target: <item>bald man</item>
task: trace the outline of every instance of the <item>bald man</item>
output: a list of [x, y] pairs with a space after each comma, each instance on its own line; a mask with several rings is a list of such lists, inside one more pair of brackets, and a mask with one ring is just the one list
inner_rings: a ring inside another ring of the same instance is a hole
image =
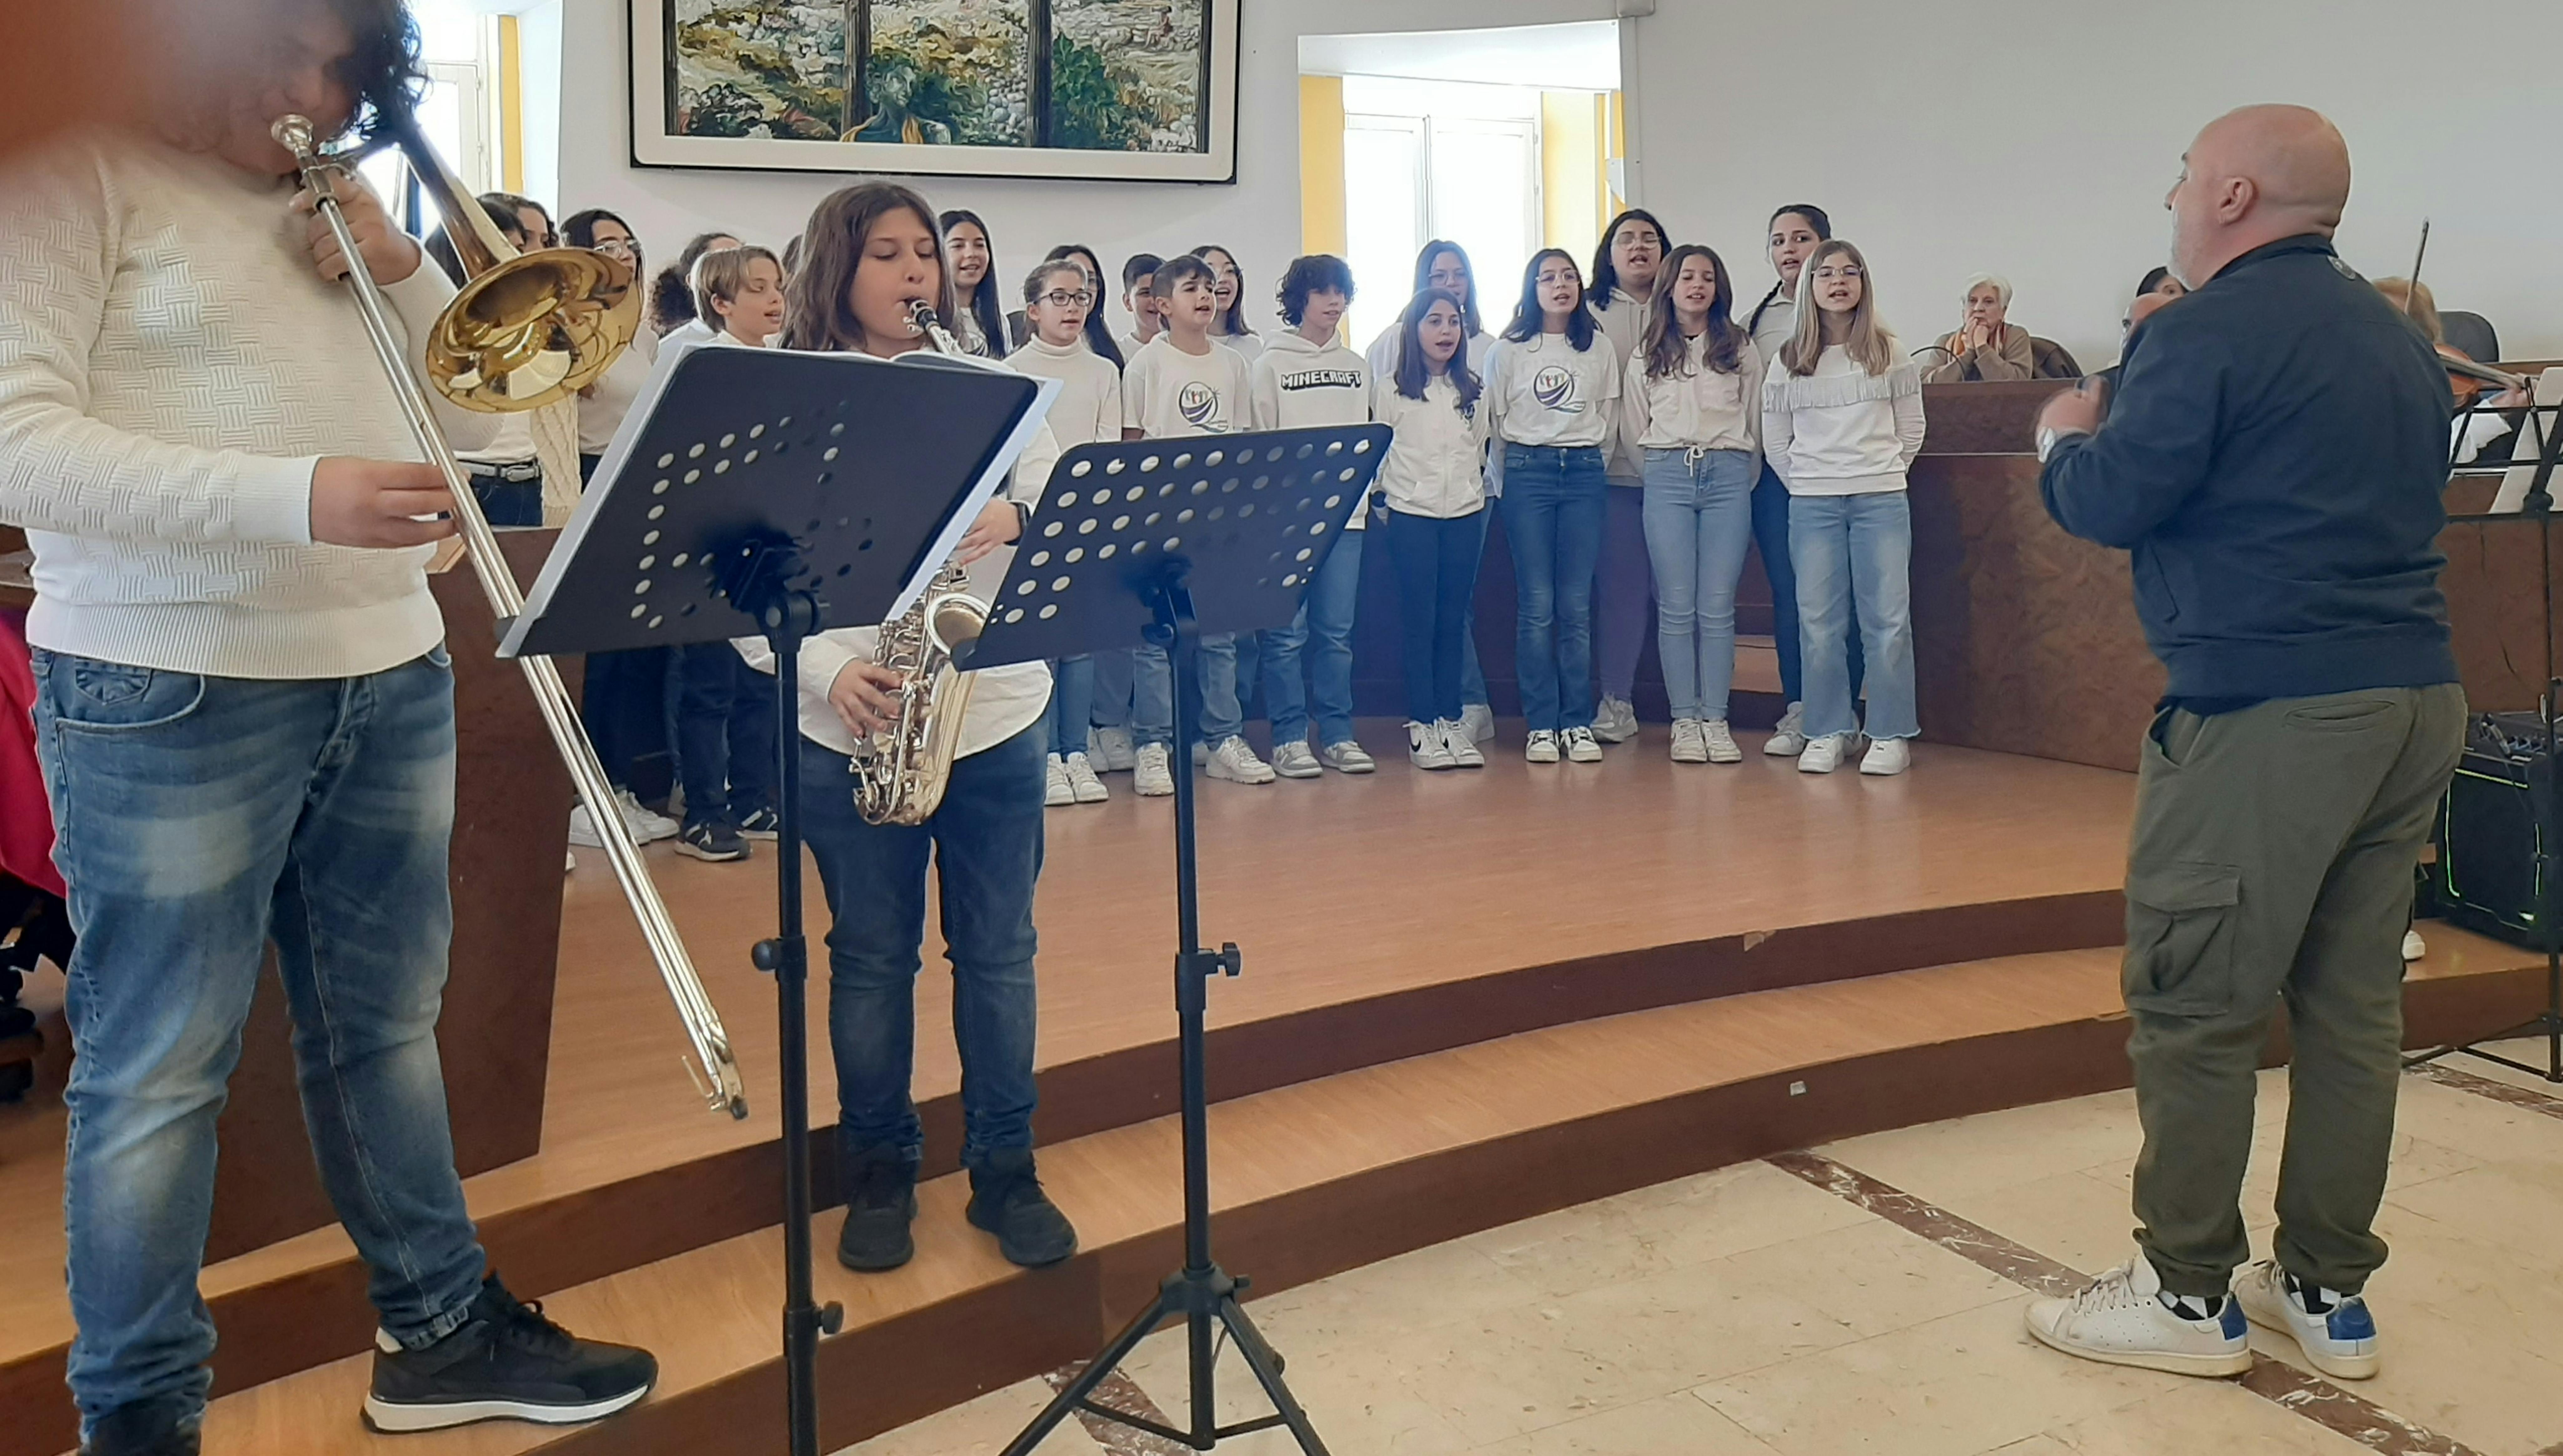
[[[2067, 531], [2131, 552], [2137, 610], [2170, 684], [2145, 738], [2127, 878], [2127, 946], [2122, 973], [2144, 1145], [2133, 1175], [2140, 1255], [2076, 1297], [2032, 1306], [2030, 1332], [2054, 1348], [2093, 1359], [2209, 1376], [2248, 1369], [2247, 1320], [2292, 1336], [2316, 1369], [2353, 1380], [2377, 1371], [2377, 1330], [2360, 1292], [2387, 1252], [2371, 1227], [2385, 1183], [2400, 1073], [2402, 941], [2419, 852], [2460, 753], [2464, 709], [2438, 583], [2451, 391], [2426, 339], [2332, 251], [2351, 180], [2347, 145], [2325, 117], [2297, 106], [2254, 106], [2217, 119], [2197, 137], [2171, 195], [2174, 270], [2193, 293], [2136, 330], [2104, 424], [2096, 391], [2062, 395], [2041, 416], [2042, 494]], [[2280, 1001], [2292, 1032], [2291, 1090], [2272, 1259], [2253, 1266], [2239, 1199], [2253, 1136], [2257, 1065]]]

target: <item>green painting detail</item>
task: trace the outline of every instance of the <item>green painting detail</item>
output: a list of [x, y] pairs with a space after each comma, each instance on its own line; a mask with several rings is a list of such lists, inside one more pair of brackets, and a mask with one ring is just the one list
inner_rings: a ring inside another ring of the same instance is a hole
[[1209, 0], [672, 0], [669, 16], [669, 130], [671, 135], [1131, 152], [1195, 152], [1208, 150]]

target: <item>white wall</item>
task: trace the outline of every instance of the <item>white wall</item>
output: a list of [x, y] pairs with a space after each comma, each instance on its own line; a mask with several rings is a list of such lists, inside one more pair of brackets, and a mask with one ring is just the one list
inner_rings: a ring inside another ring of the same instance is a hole
[[[2343, 128], [2356, 175], [2339, 246], [2347, 262], [2372, 277], [2408, 273], [2422, 217], [2435, 223], [2425, 276], [2443, 305], [2490, 316], [2510, 358], [2562, 356], [2563, 178], [2527, 158], [2563, 140], [2563, 5], [2551, 0], [2480, 0], [2458, 11], [2416, 9], [2404, 0], [1966, 0], [1869, 4], [1822, 26], [1823, 68], [1793, 58], [1809, 54], [1812, 10], [1717, 0], [1663, 0], [1656, 16], [1628, 24], [1637, 195], [1680, 238], [1710, 242], [1757, 298], [1770, 281], [1759, 243], [1767, 212], [1788, 200], [1817, 202], [1870, 257], [1886, 312], [1913, 347], [1954, 326], [1964, 278], [1980, 270], [2005, 274], [2018, 289], [2012, 319], [2065, 343], [2089, 366], [2115, 357], [2120, 312], [2141, 274], [2167, 259], [2168, 220], [2160, 205], [2186, 145], [2203, 122], [2240, 104], [2288, 101], [2320, 107]], [[1752, 58], [1745, 66], [1702, 64], [1719, 56]]]
[[[1111, 269], [1133, 251], [1169, 254], [1212, 242], [1234, 249], [1250, 282], [1250, 316], [1262, 327], [1271, 316], [1270, 288], [1299, 244], [1297, 113], [1298, 38], [1304, 34], [1451, 29], [1608, 19], [1615, 9], [1610, 0], [1244, 0], [1240, 60], [1239, 182], [1225, 185], [919, 178], [918, 187], [938, 208], [969, 207], [988, 219], [1008, 287], [1055, 243], [1091, 245]], [[627, 0], [565, 0], [560, 205], [564, 213], [592, 206], [613, 208], [631, 220], [654, 261], [669, 261], [692, 234], [718, 227], [775, 248], [800, 231], [815, 202], [848, 179], [820, 174], [768, 174], [633, 168], [629, 163]], [[1116, 300], [1110, 314], [1116, 329], [1128, 326]]]
[[562, 111], [559, 104], [563, 54], [564, 20], [563, 0], [541, 0], [517, 14], [519, 85], [522, 109], [521, 146], [525, 195], [556, 205], [561, 179]]

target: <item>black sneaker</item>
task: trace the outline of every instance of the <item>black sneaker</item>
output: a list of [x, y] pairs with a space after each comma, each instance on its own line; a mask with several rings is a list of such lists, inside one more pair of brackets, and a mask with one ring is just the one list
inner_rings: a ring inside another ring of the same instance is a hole
[[751, 851], [738, 832], [726, 824], [705, 821], [686, 824], [674, 846], [678, 853], [708, 862], [732, 862], [747, 859]]
[[736, 829], [739, 836], [747, 840], [773, 841], [779, 838], [780, 821], [778, 813], [771, 807], [761, 807], [751, 811], [739, 819]]
[[863, 1156], [853, 1173], [847, 1201], [848, 1210], [838, 1249], [839, 1263], [857, 1272], [881, 1272], [898, 1268], [911, 1260], [914, 1250], [910, 1226], [918, 1211], [915, 1195], [916, 1164], [895, 1151]]
[[1076, 1229], [1044, 1192], [1036, 1174], [1033, 1151], [1027, 1147], [994, 1150], [969, 1171], [972, 1193], [965, 1215], [972, 1225], [996, 1235], [1001, 1252], [1012, 1263], [1025, 1267], [1041, 1267], [1061, 1262], [1077, 1252]]
[[182, 1403], [173, 1397], [121, 1406], [97, 1419], [88, 1442], [80, 1448], [80, 1456], [199, 1456], [200, 1440], [196, 1423], [181, 1414]]
[[647, 1351], [575, 1338], [543, 1316], [539, 1304], [518, 1302], [491, 1275], [473, 1304], [468, 1322], [428, 1349], [407, 1352], [378, 1334], [371, 1388], [363, 1409], [364, 1424], [378, 1432], [416, 1432], [502, 1418], [549, 1424], [583, 1423], [615, 1413], [641, 1400], [655, 1384], [659, 1366]]

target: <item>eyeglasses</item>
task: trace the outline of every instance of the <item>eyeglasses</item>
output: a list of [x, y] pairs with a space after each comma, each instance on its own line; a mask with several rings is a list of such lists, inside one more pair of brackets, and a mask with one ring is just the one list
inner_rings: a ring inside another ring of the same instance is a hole
[[594, 250], [622, 260], [629, 261], [637, 255], [630, 240], [617, 238], [598, 240], [594, 246]]
[[1814, 277], [1824, 280], [1855, 279], [1864, 277], [1864, 270], [1856, 265], [1828, 265], [1815, 271]]
[[1095, 300], [1094, 294], [1083, 291], [1073, 292], [1055, 290], [1041, 296], [1038, 301], [1055, 308], [1091, 307]]

